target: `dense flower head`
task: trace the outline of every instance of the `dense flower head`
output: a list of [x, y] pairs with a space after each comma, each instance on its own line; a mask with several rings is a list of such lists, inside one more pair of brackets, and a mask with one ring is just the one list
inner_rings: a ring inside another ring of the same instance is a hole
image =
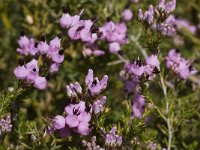
[[63, 13], [59, 21], [61, 26], [61, 27], [67, 29], [67, 31], [68, 35], [71, 40], [81, 40], [83, 42], [89, 43], [91, 44], [95, 42], [98, 38], [97, 32], [98, 34], [98, 28], [95, 27], [95, 24], [96, 20], [92, 21], [93, 20], [85, 20], [81, 19], [81, 15], [83, 11], [78, 15], [74, 15], [74, 16], [71, 15], [64, 9]]
[[141, 9], [138, 10], [138, 18], [139, 20], [144, 22], [150, 25], [152, 25], [154, 21], [154, 9], [152, 5], [150, 5], [148, 10], [143, 13]]
[[112, 22], [114, 21], [111, 21], [107, 22], [101, 27], [99, 29], [103, 34], [101, 38], [106, 40], [108, 42], [117, 42], [121, 44], [123, 44], [127, 43], [127, 27], [125, 23], [124, 22], [118, 23]]
[[[47, 81], [45, 77], [41, 77], [39, 74], [39, 69], [38, 62], [39, 57], [45, 58], [44, 61], [49, 60], [46, 62], [42, 62], [47, 65], [45, 65], [45, 70], [50, 70], [46, 72], [40, 72], [42, 74], [47, 74], [47, 76], [55, 73], [58, 72], [60, 65], [64, 60], [64, 50], [61, 50], [61, 44], [60, 46], [61, 38], [61, 34], [59, 34], [55, 37], [48, 43], [45, 38], [45, 36], [41, 36], [41, 38], [39, 42], [35, 42], [34, 39], [30, 39], [26, 36], [23, 33], [18, 41], [20, 48], [17, 49], [17, 51], [21, 56], [22, 54], [24, 59], [21, 58], [20, 57], [19, 64], [14, 70], [14, 74], [17, 79], [25, 81], [28, 84], [33, 84], [34, 87], [41, 90], [45, 89], [47, 85]], [[25, 63], [25, 61], [23, 60], [30, 60], [29, 62]], [[32, 58], [32, 60], [29, 59]]]
[[161, 32], [162, 35], [172, 36], [175, 35], [176, 31], [176, 20], [174, 16], [172, 15], [170, 15], [165, 21], [159, 24], [157, 24], [157, 31]]
[[11, 116], [9, 115], [8, 115], [5, 117], [0, 119], [0, 136], [5, 133], [11, 132], [12, 128], [11, 120]]
[[[104, 110], [104, 106], [106, 102], [106, 96], [102, 96], [100, 99], [96, 99], [102, 91], [103, 90], [107, 87], [107, 82], [108, 78], [106, 75], [99, 81], [97, 77], [94, 78], [93, 71], [92, 69], [89, 69], [87, 74], [85, 78], [86, 89], [89, 90], [89, 93], [83, 89], [79, 83], [77, 82], [68, 84], [66, 87], [66, 91], [67, 95], [71, 100], [71, 101], [70, 105], [69, 103], [65, 108], [64, 115], [59, 115], [55, 116], [52, 120], [53, 126], [52, 130], [58, 130], [60, 133], [61, 137], [65, 137], [64, 131], [66, 130], [68, 134], [65, 136], [68, 136], [73, 132], [79, 133], [80, 135], [84, 136], [89, 134], [91, 130], [90, 123], [92, 116], [98, 114]], [[92, 102], [88, 100], [86, 98], [95, 100]], [[74, 100], [76, 100], [76, 102], [72, 102]]]
[[175, 10], [176, 4], [176, 0], [172, 0], [165, 4], [165, 0], [160, 0], [159, 4], [154, 8], [152, 5], [149, 5], [149, 9], [143, 13], [142, 9], [139, 9], [138, 12], [138, 20], [144, 24], [146, 28], [150, 28], [155, 30], [165, 36], [174, 36], [176, 32], [176, 20], [174, 17], [171, 13]]
[[127, 62], [124, 66], [124, 68], [120, 73], [121, 80], [124, 82], [124, 89], [127, 94], [133, 93], [137, 91], [139, 91], [140, 87], [141, 80], [143, 79], [147, 80], [145, 81], [151, 80], [156, 76], [154, 75], [160, 72], [159, 70], [160, 68], [160, 63], [156, 54], [152, 54], [146, 58], [145, 62], [142, 62], [138, 57], [135, 61], [131, 62]]
[[167, 68], [171, 69], [171, 70], [181, 78], [184, 79], [186, 79], [191, 75], [195, 74], [197, 72], [196, 69], [193, 68], [191, 63], [187, 60], [185, 58], [181, 57], [180, 53], [176, 50], [175, 49], [171, 49], [169, 52], [167, 57], [166, 58], [166, 64]]
[[33, 38], [29, 38], [25, 35], [23, 35], [25, 34], [21, 35], [18, 41], [19, 46], [20, 47], [16, 49], [18, 50], [16, 50], [19, 54], [27, 56], [27, 55], [31, 55], [34, 56], [38, 51], [37, 47], [37, 43], [35, 42]]
[[39, 76], [39, 72], [38, 61], [35, 59], [33, 59], [25, 65], [23, 63], [25, 62], [21, 62], [22, 60], [19, 62], [19, 66], [17, 66], [14, 70], [14, 74], [17, 79], [20, 80], [26, 81], [27, 83], [32, 84], [38, 89], [42, 90], [46, 88], [47, 84], [47, 81], [45, 77], [43, 77]]
[[117, 134], [116, 135], [117, 128], [114, 126], [110, 131], [110, 132], [105, 135], [105, 145], [109, 147], [117, 147], [121, 145], [122, 143], [122, 136], [121, 136]]
[[144, 111], [145, 101], [144, 96], [137, 92], [134, 97], [132, 103], [132, 112], [133, 110], [132, 118], [137, 118], [141, 119], [142, 117], [142, 115]]
[[[73, 131], [78, 133], [81, 135], [85, 135], [89, 134], [90, 130], [89, 123], [91, 119], [91, 114], [88, 110], [84, 101], [80, 101], [79, 103], [74, 104], [70, 104], [65, 107], [65, 115], [63, 116], [59, 115], [53, 118], [53, 129], [55, 130], [59, 130], [61, 134], [62, 138], [63, 137], [63, 133], [61, 133], [65, 130], [68, 130], [69, 133], [73, 132]], [[71, 135], [69, 134], [65, 135], [67, 136]]]

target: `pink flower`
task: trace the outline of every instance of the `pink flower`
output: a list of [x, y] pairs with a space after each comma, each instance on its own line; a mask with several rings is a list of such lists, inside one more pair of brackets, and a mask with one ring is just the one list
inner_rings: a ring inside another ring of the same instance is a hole
[[56, 63], [62, 63], [64, 60], [64, 50], [60, 50], [60, 51], [52, 53], [51, 56], [52, 61], [54, 61]]
[[126, 9], [122, 12], [122, 16], [125, 21], [129, 21], [133, 18], [133, 14], [131, 10], [132, 9]]
[[101, 99], [94, 102], [93, 105], [93, 109], [95, 114], [97, 114], [101, 112], [103, 112], [105, 103], [106, 103], [106, 96], [102, 96], [104, 97], [101, 97]]
[[53, 120], [53, 127], [58, 130], [64, 128], [65, 126], [65, 118], [63, 116], [59, 115], [57, 115]]
[[93, 53], [94, 56], [100, 56], [105, 55], [105, 52], [101, 50], [94, 50]]
[[45, 77], [39, 77], [39, 76], [35, 79], [34, 83], [34, 87], [40, 90], [41, 90], [45, 89], [47, 85], [47, 81]]
[[90, 122], [91, 118], [91, 117], [90, 113], [89, 113], [85, 111], [81, 112], [78, 116], [78, 120], [81, 122]]
[[160, 63], [158, 59], [157, 55], [152, 55], [146, 58], [146, 64], [152, 66], [153, 68], [156, 67], [159, 69], [160, 67]]
[[121, 48], [119, 43], [115, 42], [109, 44], [109, 49], [110, 53], [111, 53], [115, 54], [119, 52]]
[[74, 128], [78, 126], [79, 124], [78, 116], [76, 115], [67, 115], [66, 119], [65, 117], [66, 123], [70, 128]]
[[38, 61], [34, 59], [32, 60], [28, 63], [26, 65], [27, 73], [27, 77], [26, 78], [28, 82], [33, 83], [38, 76], [39, 74], [39, 69], [37, 64], [38, 62]]
[[29, 44], [29, 38], [26, 36], [24, 35], [19, 37], [21, 38], [18, 40], [18, 44], [19, 44], [21, 48], [24, 48], [28, 46]]
[[85, 78], [85, 84], [88, 86], [90, 86], [92, 83], [94, 79], [93, 71], [94, 70], [90, 69], [89, 68], [88, 73]]
[[60, 18], [59, 22], [62, 28], [68, 28], [71, 26], [73, 19], [72, 21], [72, 16], [71, 16], [67, 13], [63, 13], [61, 18]]
[[78, 133], [82, 135], [88, 135], [90, 131], [89, 124], [90, 123], [85, 122], [81, 122], [78, 126]]
[[61, 64], [56, 63], [52, 63], [54, 64], [51, 64], [50, 68], [50, 72], [53, 73], [54, 73], [58, 72], [60, 65]]
[[42, 55], [47, 53], [49, 49], [49, 45], [45, 42], [47, 41], [41, 41], [39, 42], [37, 47], [40, 53], [41, 55], [42, 53]]
[[14, 74], [16, 78], [20, 80], [25, 79], [27, 75], [27, 71], [25, 67], [24, 66], [24, 65], [20, 66], [19, 66], [14, 69]]

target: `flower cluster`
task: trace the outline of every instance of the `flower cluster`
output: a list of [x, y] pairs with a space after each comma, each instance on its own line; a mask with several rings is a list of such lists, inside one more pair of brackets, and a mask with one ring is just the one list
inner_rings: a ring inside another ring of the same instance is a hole
[[45, 77], [41, 77], [39, 74], [39, 72], [38, 61], [35, 59], [32, 60], [26, 64], [24, 64], [24, 62], [21, 58], [19, 61], [19, 66], [17, 66], [14, 70], [14, 74], [17, 79], [25, 81], [30, 84], [33, 84], [35, 88], [42, 90], [46, 88], [47, 84], [47, 81]]
[[163, 35], [172, 36], [176, 33], [176, 28], [175, 30], [176, 24], [176, 22], [174, 16], [170, 14], [175, 10], [176, 6], [176, 0], [171, 0], [170, 2], [166, 3], [165, 4], [165, 0], [160, 0], [159, 4], [154, 8], [152, 5], [150, 5], [148, 10], [143, 13], [141, 8], [138, 11], [138, 20], [142, 22], [146, 27], [147, 28], [151, 27], [149, 28], [155, 29], [155, 30]]
[[100, 50], [96, 44], [95, 43], [100, 36], [101, 36], [101, 32], [99, 32], [99, 30], [96, 26], [95, 24], [97, 21], [96, 17], [94, 20], [85, 20], [81, 19], [81, 16], [83, 12], [83, 9], [79, 15], [75, 15], [73, 16], [68, 13], [66, 8], [63, 8], [63, 13], [59, 21], [62, 28], [67, 29], [67, 33], [69, 38], [72, 40], [80, 40], [85, 44], [83, 53], [85, 57], [92, 55], [96, 56], [100, 56], [105, 54], [104, 51]]
[[110, 53], [114, 53], [114, 54], [119, 52], [121, 49], [120, 44], [126, 44], [128, 42], [127, 35], [127, 27], [125, 23], [124, 22], [118, 23], [112, 22], [114, 21], [108, 21], [110, 22], [106, 22], [103, 26], [98, 29], [103, 33], [101, 38], [108, 42], [109, 44], [109, 49]]
[[53, 125], [56, 130], [60, 130], [62, 136], [63, 129], [64, 130], [69, 130], [69, 134], [72, 130], [76, 132], [77, 132], [81, 135], [86, 135], [90, 132], [89, 123], [91, 119], [90, 109], [86, 108], [85, 102], [81, 101], [77, 104], [71, 104], [65, 107], [65, 113], [66, 113], [65, 117], [64, 117], [60, 115], [57, 116], [53, 119], [54, 125]]
[[105, 145], [109, 147], [116, 147], [121, 145], [122, 143], [122, 137], [120, 135], [116, 134], [117, 129], [118, 128], [114, 127], [110, 130], [110, 132], [106, 134], [105, 139]]
[[71, 16], [64, 7], [63, 12], [63, 13], [59, 21], [62, 28], [67, 29], [67, 31], [68, 35], [71, 40], [80, 40], [84, 43], [83, 54], [85, 57], [93, 55], [94, 56], [100, 56], [105, 54], [105, 52], [99, 48], [96, 41], [99, 40], [109, 42], [109, 49], [110, 53], [116, 53], [120, 50], [121, 50], [120, 44], [124, 44], [127, 43], [127, 28], [125, 23], [126, 21], [130, 21], [132, 19], [133, 15], [132, 11], [129, 9], [125, 9], [122, 13], [122, 17], [124, 21], [125, 22], [115, 23], [110, 20], [103, 25], [103, 26], [98, 28], [95, 24], [97, 21], [97, 19], [91, 20], [85, 20], [81, 19], [81, 14], [82, 16], [83, 11], [78, 15]]
[[11, 119], [10, 115], [8, 115], [4, 118], [0, 119], [0, 135], [4, 134], [5, 133], [11, 132], [12, 128]]
[[87, 150], [105, 150], [105, 149], [100, 147], [100, 146], [96, 144], [96, 136], [94, 136], [91, 138], [91, 142], [88, 142], [84, 140], [83, 139], [82, 143], [84, 147], [87, 147]]
[[159, 73], [160, 65], [160, 63], [156, 54], [153, 54], [146, 58], [145, 63], [142, 63], [142, 62], [139, 58], [135, 61], [126, 63], [124, 67], [124, 71], [123, 69], [120, 74], [121, 78], [124, 82], [124, 84], [125, 92], [128, 94], [135, 93], [135, 95], [133, 99], [133, 103], [132, 107], [133, 113], [133, 118], [141, 118], [142, 116], [143, 111], [145, 103], [144, 96], [140, 94], [140, 85], [149, 80], [152, 80], [155, 75], [155, 74]]
[[181, 78], [184, 79], [186, 79], [191, 75], [195, 74], [197, 72], [196, 69], [194, 69], [189, 61], [182, 57], [181, 56], [178, 50], [173, 49], [171, 50], [170, 50], [167, 57], [166, 58], [166, 64], [167, 68], [171, 69], [176, 74]]
[[128, 93], [130, 93], [134, 91], [134, 90], [138, 91], [139, 89], [139, 84], [142, 79], [148, 80], [152, 80], [156, 73], [158, 73], [160, 68], [160, 63], [158, 59], [156, 54], [153, 54], [146, 58], [146, 59], [145, 63], [141, 63], [143, 62], [138, 58], [136, 61], [132, 62], [125, 63], [124, 70], [122, 70], [120, 76], [121, 74], [121, 78], [125, 83], [125, 91]]
[[71, 16], [67, 11], [66, 8], [63, 8], [63, 13], [59, 21], [62, 28], [63, 28], [67, 29], [69, 38], [72, 40], [80, 40], [84, 42], [93, 43], [97, 40], [98, 36], [97, 33], [98, 31], [95, 26], [95, 21], [89, 20], [84, 20], [80, 18], [83, 11], [78, 15]]
[[[104, 106], [106, 102], [106, 96], [102, 96], [100, 99], [96, 99], [99, 95], [107, 86], [108, 76], [104, 75], [102, 79], [100, 81], [96, 76], [94, 79], [93, 70], [89, 69], [87, 74], [85, 78], [85, 83], [87, 87], [87, 91], [83, 95], [83, 91], [82, 88], [78, 82], [66, 86], [66, 90], [68, 97], [72, 100], [79, 100], [79, 103], [72, 103], [66, 106], [65, 109], [64, 116], [60, 115], [56, 116], [53, 120], [53, 130], [59, 130], [62, 137], [64, 136], [68, 136], [73, 131], [78, 133], [81, 135], [88, 135], [91, 129], [90, 127], [90, 123], [92, 116], [92, 114], [96, 115], [104, 110]], [[93, 100], [91, 103], [88, 99], [94, 99], [94, 103]], [[66, 131], [67, 135], [63, 133]]]
[[[38, 60], [40, 56], [44, 58], [49, 61], [45, 61], [44, 63], [48, 65], [48, 72], [44, 72], [47, 74], [52, 74], [58, 71], [59, 69], [60, 64], [64, 61], [64, 51], [59, 49], [61, 48], [60, 46], [61, 36], [60, 34], [57, 36], [48, 43], [50, 44], [47, 43], [44, 36], [41, 37], [41, 41], [37, 42], [34, 41], [34, 39], [30, 39], [26, 36], [25, 35], [21, 35], [19, 40], [18, 41], [20, 48], [17, 48], [17, 52], [23, 56], [25, 57], [23, 60], [22, 57], [19, 61], [19, 65], [14, 69], [14, 74], [17, 79], [20, 80], [26, 81], [26, 83], [33, 84], [36, 88], [41, 90], [46, 88], [47, 82], [46, 78], [39, 75], [39, 71]], [[27, 55], [33, 56], [32, 60], [30, 60], [25, 64], [26, 56], [29, 56]], [[46, 63], [49, 62], [49, 64]]]

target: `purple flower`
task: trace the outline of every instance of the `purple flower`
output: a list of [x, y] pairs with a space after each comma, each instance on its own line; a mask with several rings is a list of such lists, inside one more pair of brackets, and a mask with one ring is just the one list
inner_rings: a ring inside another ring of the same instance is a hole
[[75, 84], [70, 83], [72, 84], [66, 86], [66, 90], [68, 97], [73, 98], [77, 98], [78, 95], [82, 95], [82, 88], [78, 82], [73, 83]]
[[78, 116], [76, 115], [67, 115], [66, 119], [65, 117], [66, 123], [70, 128], [74, 128], [78, 126], [79, 124]]
[[94, 56], [100, 56], [105, 55], [105, 52], [101, 50], [94, 50], [93, 53]]
[[154, 55], [154, 54], [146, 58], [146, 64], [149, 65], [154, 68], [155, 67], [160, 68], [160, 63], [158, 59], [157, 55]]
[[109, 45], [109, 49], [110, 53], [111, 53], [115, 54], [119, 52], [121, 48], [120, 49], [120, 44], [116, 42], [111, 43]]
[[88, 73], [85, 78], [85, 83], [88, 87], [89, 86], [92, 84], [94, 78], [93, 71], [94, 70], [90, 69], [89, 68]]
[[110, 147], [116, 147], [121, 145], [122, 143], [122, 137], [116, 134], [117, 128], [115, 127], [113, 127], [107, 135], [106, 133], [105, 140], [105, 144]]
[[196, 69], [193, 68], [190, 62], [185, 59], [181, 57], [180, 53], [179, 53], [175, 51], [177, 50], [173, 49], [171, 50], [170, 50], [167, 57], [166, 58], [166, 64], [167, 68], [168, 68], [172, 69], [174, 73], [180, 76], [181, 78], [186, 79], [191, 75], [195, 74], [196, 73], [197, 73]]
[[24, 65], [20, 66], [20, 65], [14, 69], [14, 74], [16, 78], [20, 80], [25, 79], [27, 75], [27, 71]]
[[81, 101], [77, 104], [71, 104], [65, 107], [66, 117], [65, 119], [66, 123], [70, 129], [71, 128], [76, 129], [77, 132], [82, 135], [86, 135], [88, 134], [90, 130], [89, 127], [89, 123], [91, 119], [91, 115], [88, 111], [87, 113], [86, 110], [85, 102]]
[[44, 90], [45, 89], [47, 85], [47, 81], [45, 77], [39, 77], [39, 76], [35, 79], [34, 83], [34, 87], [40, 90]]
[[131, 10], [132, 9], [126, 9], [122, 12], [122, 16], [125, 21], [129, 21], [133, 18], [133, 14]]
[[51, 58], [53, 62], [54, 61], [56, 63], [62, 63], [64, 60], [64, 50], [59, 50], [61, 51], [57, 51], [51, 54]]
[[133, 99], [132, 108], [133, 113], [132, 118], [136, 118], [134, 117], [141, 119], [142, 117], [142, 115], [144, 111], [145, 101], [144, 96], [139, 93], [136, 93]]
[[46, 43], [45, 39], [41, 39], [44, 41], [40, 41], [37, 46], [37, 47], [39, 51], [41, 55], [42, 53], [42, 55], [47, 53], [49, 49], [49, 45]]
[[62, 28], [69, 28], [71, 26], [72, 22], [73, 21], [72, 16], [71, 16], [67, 13], [63, 13], [61, 18], [60, 18], [59, 22]]
[[157, 5], [157, 9], [163, 11], [168, 14], [172, 13], [175, 9], [176, 7], [176, 0], [172, 0], [167, 3], [165, 3], [165, 0], [160, 0], [159, 4]]
[[65, 127], [65, 118], [63, 116], [59, 115], [57, 115], [53, 120], [53, 127], [57, 130], [61, 129]]
[[94, 102], [93, 105], [93, 109], [95, 114], [97, 114], [101, 112], [103, 112], [105, 103], [106, 103], [106, 96], [102, 96], [104, 97], [101, 97], [101, 99]]
[[51, 49], [60, 49], [60, 46], [61, 38], [57, 36], [55, 38], [50, 41], [49, 46]]
[[[99, 80], [96, 76], [93, 80], [90, 80], [88, 84], [86, 82], [86, 84], [88, 87], [89, 91], [92, 96], [96, 96], [100, 94], [107, 86], [108, 77], [109, 76], [105, 75], [104, 76], [101, 80], [100, 82]], [[89, 75], [85, 76], [88, 77], [88, 76]], [[93, 77], [93, 74], [92, 75]]]
[[143, 21], [149, 24], [149, 25], [153, 24], [154, 18], [154, 9], [152, 5], [150, 5], [149, 8], [149, 10], [144, 12], [144, 15], [141, 9], [138, 10], [138, 19], [141, 21]]
[[0, 119], [0, 136], [5, 133], [11, 132], [12, 128], [11, 120], [10, 115], [8, 115], [5, 117]]
[[29, 44], [29, 38], [27, 36], [23, 35], [24, 36], [20, 36], [20, 39], [18, 41], [19, 46], [22, 48], [27, 47]]
[[18, 49], [17, 47], [17, 52], [22, 55], [34, 55], [38, 52], [37, 45], [33, 39], [29, 39], [27, 36], [23, 35], [22, 35], [18, 41], [18, 43], [20, 47]]
[[50, 73], [54, 73], [58, 72], [60, 66], [61, 65], [57, 63], [53, 63], [52, 65], [51, 63], [50, 69]]
[[81, 122], [89, 122], [91, 120], [91, 116], [90, 113], [89, 113], [85, 111], [81, 112], [78, 116], [78, 120]]
[[134, 76], [138, 77], [142, 76], [145, 70], [144, 71], [145, 67], [140, 63], [140, 60], [139, 60], [135, 61], [135, 62], [131, 64], [132, 63], [126, 64], [126, 70], [127, 70], [129, 74], [136, 75]]
[[38, 61], [34, 59], [32, 60], [28, 63], [26, 65], [27, 73], [27, 77], [26, 78], [28, 82], [33, 83], [38, 76], [39, 74], [39, 69], [37, 63], [38, 65]]
[[173, 0], [165, 4], [165, 12], [169, 14], [170, 13], [174, 11], [176, 7], [176, 0]]
[[81, 122], [78, 126], [78, 133], [82, 135], [88, 135], [90, 131], [89, 124], [90, 123], [85, 122]]

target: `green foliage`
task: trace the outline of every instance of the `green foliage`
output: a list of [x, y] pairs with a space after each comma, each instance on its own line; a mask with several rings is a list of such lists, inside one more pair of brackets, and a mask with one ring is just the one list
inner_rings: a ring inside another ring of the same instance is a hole
[[[142, 119], [130, 119], [132, 114], [131, 105], [132, 97], [124, 94], [123, 89], [123, 84], [119, 78], [119, 73], [124, 66], [120, 61], [118, 64], [118, 58], [109, 54], [108, 49], [105, 43], [101, 43], [101, 48], [105, 49], [106, 55], [100, 58], [96, 57], [84, 58], [82, 54], [82, 44], [78, 42], [73, 44], [64, 37], [62, 41], [63, 48], [66, 49], [64, 62], [61, 66], [59, 73], [52, 78], [48, 84], [48, 90], [44, 91], [22, 88], [14, 83], [13, 69], [17, 64], [17, 58], [20, 57], [16, 54], [17, 40], [22, 29], [31, 37], [32, 36], [38, 40], [43, 33], [50, 39], [56, 35], [62, 30], [59, 25], [58, 20], [62, 13], [62, 7], [69, 4], [70, 13], [75, 14], [83, 8], [85, 9], [83, 18], [99, 17], [98, 25], [102, 25], [106, 20], [107, 17], [111, 17], [115, 22], [120, 20], [121, 11], [127, 6], [129, 0], [64, 0], [60, 1], [56, 0], [0, 0], [0, 83], [0, 118], [10, 112], [15, 114], [12, 119], [13, 123], [13, 131], [1, 139], [0, 149], [50, 149], [54, 150], [59, 149], [67, 149], [74, 150], [83, 149], [81, 142], [82, 139], [89, 140], [90, 136], [82, 138], [78, 134], [68, 138], [62, 139], [55, 135], [49, 135], [47, 129], [48, 122], [50, 117], [62, 113], [66, 104], [70, 101], [67, 97], [64, 88], [66, 84], [77, 81], [83, 82], [88, 68], [92, 68], [99, 77], [106, 73], [109, 77], [109, 85], [104, 93], [108, 98], [106, 105], [105, 112], [96, 118], [92, 123], [97, 127], [93, 132], [98, 136], [97, 143], [104, 145], [103, 137], [99, 133], [104, 126], [106, 131], [109, 131], [113, 125], [117, 126], [119, 134], [123, 136], [123, 145], [118, 149], [147, 149], [148, 142], [152, 141], [157, 144], [158, 149], [167, 148], [170, 136], [172, 149], [198, 149], [200, 146], [200, 108], [199, 104], [200, 100], [199, 75], [192, 77], [187, 81], [182, 81], [177, 78], [168, 70], [163, 69], [160, 74], [151, 82], [147, 85], [145, 84], [143, 90], [146, 100], [146, 106], [152, 105], [153, 107], [146, 107], [144, 114]], [[159, 58], [161, 62], [161, 68], [165, 68], [164, 58], [171, 48], [180, 48], [184, 57], [196, 61], [195, 66], [200, 71], [200, 38], [199, 34], [193, 35], [185, 29], [181, 29], [178, 34], [184, 42], [181, 46], [174, 43], [172, 38], [166, 39], [150, 31], [147, 31], [136, 19], [136, 13], [138, 8], [147, 8], [149, 4], [158, 2], [148, 1], [144, 1], [138, 4], [131, 4], [130, 7], [134, 14], [134, 20], [128, 23], [129, 32], [128, 35], [130, 42], [122, 47], [123, 51], [131, 61], [139, 56], [144, 59], [145, 54], [151, 54], [153, 48], [158, 48], [160, 52]], [[178, 0], [176, 15], [190, 21], [197, 26], [200, 14], [199, 8], [200, 4], [200, 0]], [[7, 91], [8, 87], [14, 87], [14, 91]], [[150, 123], [147, 121], [150, 117]]]

